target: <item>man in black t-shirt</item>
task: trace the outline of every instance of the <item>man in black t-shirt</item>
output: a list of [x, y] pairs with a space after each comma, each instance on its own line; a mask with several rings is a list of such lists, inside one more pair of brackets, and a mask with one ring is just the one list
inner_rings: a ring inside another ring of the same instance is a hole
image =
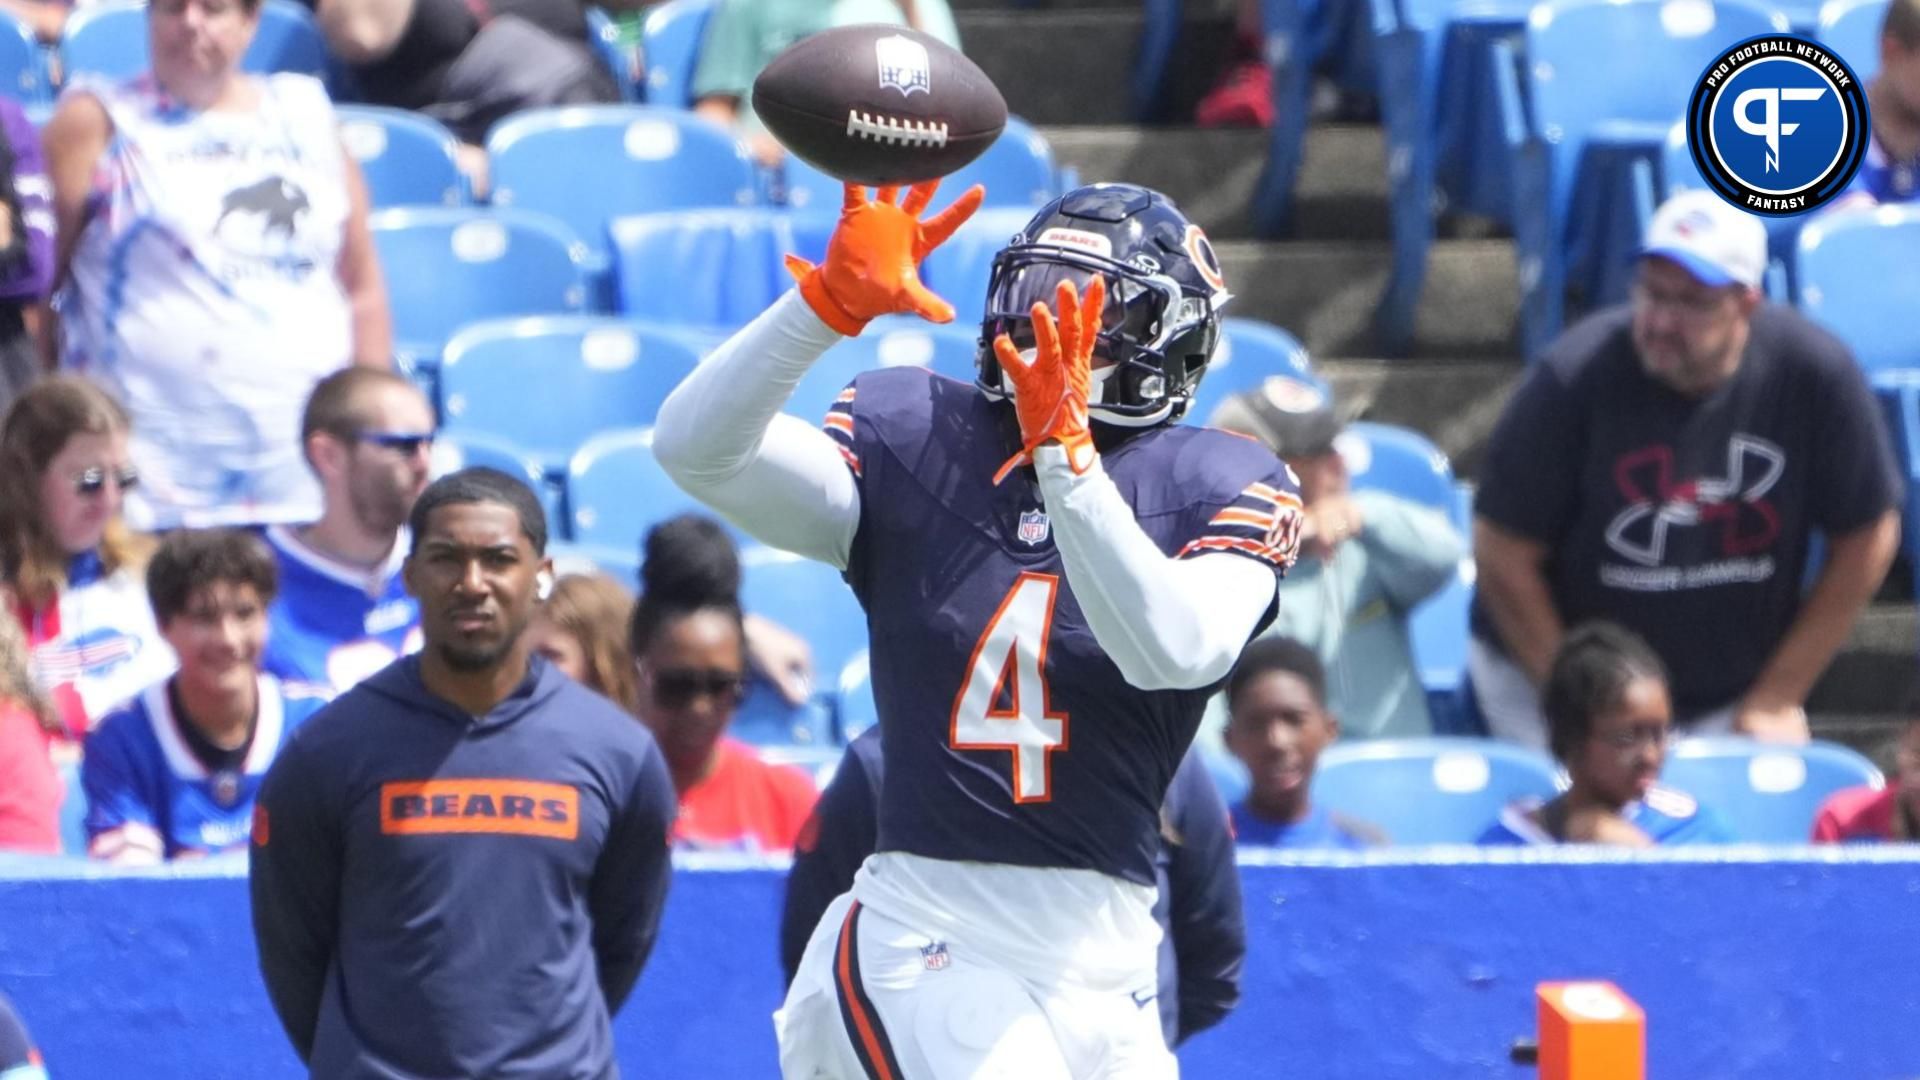
[[[1759, 220], [1705, 191], [1682, 194], [1661, 207], [1650, 225], [1629, 305], [1597, 313], [1566, 331], [1531, 369], [1492, 435], [1475, 508], [1474, 548], [1479, 573], [1469, 665], [1479, 703], [1494, 734], [1543, 747], [1545, 734], [1536, 692], [1566, 627], [1590, 618], [1613, 619], [1647, 638], [1671, 670], [1675, 711], [1683, 729], [1805, 740], [1804, 699], [1880, 583], [1897, 549], [1902, 485], [1879, 411], [1846, 346], [1792, 310], [1765, 304], [1759, 288], [1766, 264], [1766, 233]], [[1824, 534], [1826, 556], [1809, 590], [1803, 591], [1814, 534]]]

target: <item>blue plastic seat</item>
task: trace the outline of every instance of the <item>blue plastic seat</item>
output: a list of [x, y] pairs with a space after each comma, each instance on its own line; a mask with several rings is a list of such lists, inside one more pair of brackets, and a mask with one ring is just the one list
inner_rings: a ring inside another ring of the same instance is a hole
[[543, 316], [476, 323], [457, 333], [443, 352], [440, 375], [443, 424], [453, 431], [477, 431], [510, 441], [532, 455], [548, 473], [560, 473], [575, 450], [597, 432], [651, 426], [660, 402], [699, 362], [697, 347], [667, 329], [608, 317], [584, 316]]
[[643, 97], [648, 104], [684, 108], [692, 105], [692, 86], [702, 39], [716, 0], [668, 0], [650, 7], [643, 20], [643, 55], [646, 83]]
[[1340, 449], [1346, 460], [1354, 488], [1381, 490], [1452, 516], [1456, 497], [1452, 469], [1445, 455], [1421, 434], [1405, 428], [1369, 422], [1355, 422], [1341, 436]]
[[1920, 206], [1909, 204], [1845, 210], [1818, 216], [1800, 231], [1794, 274], [1802, 311], [1834, 332], [1849, 345], [1862, 367], [1871, 372], [1897, 368], [1920, 368], [1920, 325], [1910, 316], [1920, 295], [1920, 262], [1913, 256], [1920, 251]]
[[[140, 74], [150, 67], [146, 4], [130, 0], [105, 0], [76, 7], [65, 25], [58, 49], [64, 79], [83, 73], [121, 79]], [[329, 74], [329, 59], [325, 41], [309, 9], [293, 0], [264, 0], [258, 30], [241, 64], [246, 71], [258, 73], [293, 72], [324, 78]]]
[[[975, 161], [942, 179], [934, 204], [937, 208], [958, 197], [976, 183], [985, 186], [986, 206], [1038, 208], [1059, 194], [1059, 180], [1053, 154], [1045, 138], [1026, 121], [1010, 116], [1003, 134]], [[843, 183], [791, 155], [784, 164], [784, 186], [787, 204], [797, 209], [838, 208], [842, 199]]]
[[1251, 202], [1255, 229], [1268, 236], [1285, 234], [1292, 222], [1293, 191], [1304, 155], [1304, 146], [1316, 74], [1326, 74], [1340, 88], [1376, 95], [1381, 86], [1375, 25], [1398, 17], [1394, 0], [1260, 0], [1263, 59], [1270, 73], [1270, 97], [1275, 123], [1270, 127], [1266, 162]]
[[839, 739], [848, 744], [878, 723], [877, 707], [873, 695], [870, 674], [870, 654], [863, 650], [854, 655], [841, 670], [837, 679], [836, 719]]
[[814, 669], [824, 684], [868, 645], [866, 615], [839, 572], [831, 566], [785, 551], [754, 545], [742, 551], [742, 608], [748, 613], [763, 616], [801, 635], [813, 649]]
[[1808, 842], [1819, 807], [1833, 793], [1851, 786], [1883, 787], [1883, 777], [1870, 761], [1845, 746], [1818, 741], [1802, 746], [1763, 743], [1741, 737], [1723, 736], [1680, 740], [1668, 753], [1661, 781], [1693, 797], [1723, 818], [1741, 842], [1787, 844]]
[[1304, 345], [1288, 331], [1272, 324], [1252, 319], [1229, 318], [1222, 320], [1221, 338], [1185, 417], [1189, 424], [1206, 424], [1215, 409], [1230, 396], [1255, 387], [1271, 375], [1287, 375], [1304, 380], [1326, 392], [1326, 384], [1312, 369], [1309, 355]]
[[1672, 124], [1683, 116], [1694, 79], [1722, 49], [1744, 39], [1787, 29], [1784, 15], [1734, 0], [1553, 0], [1533, 8], [1525, 33], [1524, 87], [1514, 93], [1525, 105], [1532, 125], [1514, 133], [1515, 241], [1520, 260], [1522, 340], [1527, 356], [1535, 356], [1560, 330], [1569, 287], [1588, 305], [1611, 303], [1624, 297], [1631, 252], [1640, 243], [1633, 193], [1634, 169], [1659, 160]]
[[[1034, 214], [1029, 207], [990, 207], [979, 210], [945, 243], [928, 254], [920, 269], [922, 279], [932, 290], [953, 305], [957, 313], [955, 325], [977, 327], [982, 320], [993, 259], [1022, 230]], [[939, 198], [935, 205], [945, 205]]]
[[734, 329], [753, 319], [793, 284], [782, 262], [786, 253], [804, 250], [796, 241], [793, 219], [785, 211], [769, 208], [675, 211], [616, 218], [611, 227], [619, 310], [625, 315], [652, 321]]
[[1889, 0], [1830, 0], [1821, 8], [1817, 37], [1852, 68], [1858, 80], [1864, 84], [1872, 80], [1879, 71], [1881, 30], [1889, 6]]
[[639, 103], [644, 100], [644, 75], [642, 49], [638, 44], [622, 43], [618, 26], [606, 10], [597, 6], [586, 8], [587, 35], [594, 52], [616, 84], [622, 102]]
[[76, 761], [63, 761], [57, 767], [64, 791], [59, 817], [61, 851], [65, 856], [87, 857], [89, 844], [85, 824], [88, 802], [80, 779], [80, 763]]
[[609, 255], [608, 226], [615, 217], [669, 210], [753, 205], [758, 198], [752, 163], [731, 133], [713, 122], [680, 109], [633, 105], [598, 105], [522, 111], [502, 121], [490, 131], [487, 140], [494, 205], [543, 211], [564, 222], [603, 263]]
[[25, 106], [44, 105], [51, 100], [42, 52], [32, 30], [14, 16], [0, 11], [0, 91]]
[[336, 106], [344, 144], [363, 171], [372, 206], [434, 205], [461, 206], [470, 202], [467, 184], [457, 165], [457, 138], [443, 125], [420, 113], [384, 106]]
[[537, 495], [546, 514], [550, 536], [557, 537], [566, 535], [560, 486], [548, 476], [548, 471], [534, 454], [503, 438], [480, 431], [442, 431], [436, 435], [432, 458], [432, 473], [436, 478], [467, 467], [486, 467], [496, 469], [526, 483]]
[[843, 341], [827, 351], [800, 381], [784, 410], [809, 421], [821, 420], [844, 388], [861, 372], [887, 367], [916, 366], [971, 383], [975, 376], [977, 329], [933, 324], [915, 317], [890, 317], [873, 321], [860, 336]]
[[1442, 589], [1411, 611], [1408, 620], [1410, 646], [1419, 671], [1436, 735], [1483, 735], [1485, 726], [1467, 688], [1467, 657], [1471, 610], [1477, 573], [1471, 550], [1472, 486], [1455, 482], [1448, 517], [1466, 549], [1454, 575]]
[[1312, 783], [1312, 800], [1319, 806], [1379, 827], [1394, 844], [1474, 844], [1507, 804], [1528, 797], [1551, 799], [1559, 790], [1557, 767], [1549, 758], [1535, 751], [1493, 739], [1433, 738], [1336, 743], [1321, 754]]
[[490, 211], [467, 208], [411, 207], [375, 211], [369, 223], [383, 269], [394, 325], [394, 337], [403, 363], [435, 369], [443, 344], [464, 325], [490, 318], [577, 312], [585, 305], [586, 288], [575, 241], [560, 224], [543, 215], [520, 211]]
[[578, 544], [609, 548], [616, 551], [637, 552], [640, 540], [651, 526], [684, 513], [712, 514], [711, 510], [676, 484], [658, 464], [651, 451], [652, 429], [632, 429], [602, 433], [586, 440], [568, 463], [566, 491], [571, 540]]

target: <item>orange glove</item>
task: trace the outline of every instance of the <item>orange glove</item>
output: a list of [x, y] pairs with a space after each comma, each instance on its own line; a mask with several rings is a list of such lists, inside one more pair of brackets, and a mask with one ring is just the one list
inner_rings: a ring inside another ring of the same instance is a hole
[[1088, 400], [1092, 357], [1104, 309], [1105, 279], [1096, 275], [1081, 298], [1070, 281], [1060, 281], [1056, 291], [1059, 325], [1043, 303], [1034, 303], [1031, 313], [1035, 334], [1035, 356], [1031, 365], [1024, 361], [1006, 333], [997, 337], [993, 345], [1005, 379], [1012, 384], [1013, 397], [1024, 446], [995, 473], [993, 481], [996, 486], [1017, 466], [1029, 461], [1036, 448], [1052, 440], [1065, 448], [1070, 466], [1077, 475], [1090, 467], [1096, 455], [1088, 421]]
[[926, 254], [943, 242], [980, 207], [985, 189], [977, 184], [951, 206], [923, 222], [918, 215], [927, 208], [938, 185], [938, 180], [912, 186], [903, 205], [895, 205], [898, 187], [881, 187], [874, 201], [868, 201], [862, 185], [845, 184], [842, 216], [831, 238], [824, 263], [818, 266], [796, 256], [786, 256], [786, 267], [798, 281], [801, 295], [822, 321], [843, 335], [857, 336], [871, 318], [890, 313], [916, 313], [935, 323], [950, 323], [956, 315], [952, 306], [925, 288], [915, 269]]

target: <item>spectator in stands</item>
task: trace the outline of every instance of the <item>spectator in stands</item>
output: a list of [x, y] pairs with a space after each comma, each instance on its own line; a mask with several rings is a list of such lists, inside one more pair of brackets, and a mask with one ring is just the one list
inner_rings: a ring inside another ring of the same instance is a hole
[[91, 856], [121, 864], [147, 864], [237, 850], [246, 843], [257, 789], [288, 736], [325, 701], [313, 688], [283, 683], [260, 669], [277, 578], [274, 557], [256, 535], [239, 529], [177, 530], [164, 538], [147, 570], [148, 592], [159, 627], [180, 659], [179, 671], [106, 716], [88, 738], [81, 776], [88, 803], [86, 826]]
[[1333, 401], [1316, 386], [1278, 374], [1223, 403], [1210, 421], [1213, 426], [1248, 434], [1268, 444], [1298, 476], [1305, 514], [1298, 561], [1280, 584], [1279, 613], [1268, 634], [1300, 640], [1315, 651], [1328, 672], [1327, 703], [1349, 738], [1406, 737], [1433, 734], [1424, 689], [1411, 649], [1407, 620], [1413, 608], [1444, 587], [1458, 571], [1465, 545], [1443, 514], [1381, 491], [1353, 491], [1348, 466], [1336, 443], [1343, 429]]
[[391, 364], [391, 331], [385, 291], [367, 223], [367, 194], [357, 166], [342, 146], [331, 103], [319, 81], [296, 74], [250, 75], [239, 64], [259, 24], [262, 0], [158, 0], [147, 6], [152, 72], [121, 84], [83, 77], [70, 84], [44, 134], [58, 227], [63, 363], [110, 390], [133, 415], [133, 449], [146, 483], [129, 505], [129, 517], [144, 528], [308, 521], [320, 512], [317, 488], [300, 457], [299, 414], [317, 380], [352, 361], [383, 368]]
[[529, 630], [535, 651], [579, 683], [605, 696], [633, 716], [641, 715], [636, 668], [626, 639], [635, 603], [633, 595], [610, 576], [597, 573], [562, 575], [545, 598]]
[[1816, 843], [1867, 841], [1920, 842], [1920, 696], [1914, 696], [1906, 704], [1907, 722], [1895, 747], [1895, 773], [1892, 782], [1880, 789], [1864, 786], [1845, 789], [1829, 797], [1819, 809], [1811, 838]]
[[[486, 188], [484, 141], [489, 127], [513, 112], [531, 108], [620, 101], [618, 86], [590, 47], [586, 14], [590, 4], [577, 0], [301, 0], [312, 8], [331, 52], [347, 65], [358, 94], [367, 103], [423, 112], [445, 123], [463, 143], [461, 164], [481, 194]], [[615, 0], [601, 5], [615, 12], [639, 9], [642, 0]]]
[[49, 186], [37, 132], [17, 101], [0, 96], [0, 413], [43, 371], [38, 336], [46, 331], [47, 301], [53, 273], [53, 220]]
[[[1227, 811], [1198, 751], [1190, 750], [1176, 771], [1163, 805], [1160, 849], [1156, 857], [1157, 898], [1153, 913], [1163, 932], [1158, 963], [1159, 986], [1157, 1002], [1169, 1048], [1221, 1021], [1238, 1004], [1240, 972], [1246, 949], [1242, 902]], [[863, 731], [848, 748], [801, 835], [787, 883], [781, 926], [781, 959], [789, 984], [797, 971], [810, 935], [832, 901], [848, 890], [866, 857], [878, 849], [877, 825], [880, 787], [885, 771], [878, 726]]]
[[323, 378], [308, 400], [300, 426], [306, 461], [319, 481], [323, 497], [320, 519], [307, 525], [269, 527], [265, 535], [279, 564], [280, 590], [271, 610], [265, 669], [284, 678], [310, 683], [338, 693], [420, 646], [419, 606], [407, 593], [401, 571], [407, 548], [404, 527], [415, 501], [429, 480], [429, 458], [434, 436], [434, 410], [414, 384], [390, 370], [354, 366]]
[[4, 995], [0, 995], [0, 1080], [47, 1080], [48, 1075], [44, 1068], [41, 1056], [11, 1003]]
[[[1901, 484], [1880, 412], [1846, 346], [1793, 310], [1764, 303], [1760, 291], [1768, 241], [1761, 222], [1709, 192], [1694, 190], [1662, 205], [1649, 226], [1629, 304], [1593, 315], [1568, 330], [1529, 371], [1491, 436], [1475, 508], [1476, 604], [1469, 666], [1480, 709], [1494, 734], [1539, 747], [1545, 741], [1538, 692], [1568, 624], [1608, 618], [1647, 638], [1672, 671], [1673, 705], [1682, 729], [1802, 741], [1808, 737], [1805, 698], [1881, 582], [1898, 546]], [[1815, 532], [1826, 537], [1826, 555], [1810, 590], [1803, 589]]]
[[1249, 770], [1250, 788], [1245, 800], [1230, 810], [1236, 841], [1243, 846], [1359, 849], [1387, 842], [1377, 828], [1312, 804], [1309, 794], [1319, 754], [1341, 733], [1340, 721], [1327, 709], [1325, 672], [1315, 652], [1305, 644], [1287, 637], [1263, 637], [1247, 646], [1227, 680], [1228, 721], [1225, 745]]
[[1871, 136], [1864, 160], [1847, 190], [1829, 209], [1920, 201], [1920, 0], [1891, 0], [1886, 10], [1880, 38], [1880, 69], [1865, 89], [1871, 123]]
[[725, 126], [736, 128], [754, 157], [767, 166], [779, 165], [785, 150], [762, 126], [749, 103], [752, 85], [759, 72], [788, 46], [816, 32], [839, 26], [866, 23], [890, 23], [910, 26], [958, 49], [958, 34], [947, 0], [836, 0], [830, 4], [812, 0], [718, 0], [702, 38], [692, 88], [697, 113]]
[[674, 831], [675, 843], [691, 848], [782, 852], [790, 850], [817, 797], [812, 780], [796, 768], [764, 762], [746, 745], [724, 735], [743, 694], [748, 667], [738, 592], [741, 574], [737, 554], [721, 525], [710, 519], [689, 513], [655, 526], [645, 538], [641, 596], [633, 611], [629, 639], [639, 672], [640, 716], [657, 738], [679, 795], [680, 808]]
[[[51, 704], [33, 681], [25, 639], [17, 622], [0, 615], [0, 851], [54, 854], [60, 850], [60, 810], [64, 789], [51, 755], [51, 736], [60, 726]], [[5, 1079], [5, 1058], [0, 1055], [0, 1080]]]
[[117, 403], [94, 385], [70, 376], [54, 376], [38, 382], [12, 404], [0, 429], [0, 577], [12, 594], [11, 610], [27, 634], [36, 680], [57, 708], [61, 739], [69, 752], [104, 711], [174, 670], [174, 657], [156, 627], [141, 578], [150, 544], [127, 530], [120, 518], [121, 497], [141, 479], [129, 456], [127, 416]]
[[1552, 751], [1566, 769], [1570, 783], [1566, 792], [1550, 801], [1527, 800], [1507, 807], [1479, 841], [1489, 845], [1588, 843], [1638, 847], [1672, 844], [1729, 842], [1732, 836], [1720, 817], [1685, 793], [1657, 784], [1672, 731], [1673, 710], [1664, 665], [1644, 640], [1615, 624], [1596, 621], [1569, 630], [1553, 660], [1542, 698], [1549, 721]]

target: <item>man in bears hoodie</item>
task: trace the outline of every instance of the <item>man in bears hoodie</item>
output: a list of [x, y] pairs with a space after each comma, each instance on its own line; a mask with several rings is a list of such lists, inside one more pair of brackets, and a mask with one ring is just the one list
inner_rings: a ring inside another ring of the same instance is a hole
[[551, 571], [543, 512], [531, 491], [506, 474], [476, 467], [430, 484], [413, 507], [405, 582], [421, 608], [425, 645], [342, 695], [305, 724], [277, 759], [259, 797], [252, 838], [251, 894], [258, 953], [269, 994], [295, 1048], [316, 1078], [489, 1077], [616, 1078], [610, 1020], [634, 985], [654, 940], [667, 888], [675, 793], [661, 754], [643, 725], [532, 654], [526, 628]]

